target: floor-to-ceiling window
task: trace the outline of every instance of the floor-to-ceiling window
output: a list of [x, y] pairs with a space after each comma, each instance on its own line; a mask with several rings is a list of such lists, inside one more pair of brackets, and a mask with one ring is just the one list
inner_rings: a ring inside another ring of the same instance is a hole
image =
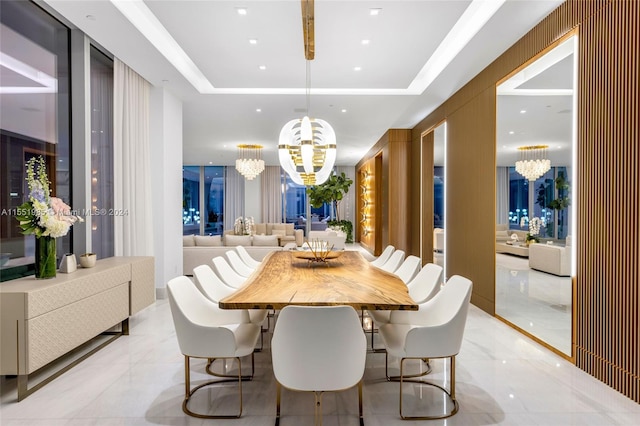
[[[53, 195], [71, 205], [70, 124], [69, 88], [70, 84], [69, 29], [30, 1], [0, 1], [0, 51], [2, 55], [2, 71], [0, 85], [0, 154], [1, 168], [0, 201], [2, 214], [0, 220], [2, 252], [0, 271], [0, 280], [6, 280], [32, 274], [33, 268], [35, 239], [33, 235], [23, 236], [13, 213], [26, 199], [25, 164], [31, 157], [42, 156], [45, 161]], [[64, 252], [71, 252], [71, 233], [57, 239], [57, 253], [59, 258]]]
[[224, 192], [225, 188], [224, 173], [224, 166], [183, 166], [183, 235], [190, 235], [218, 235], [223, 233], [224, 205]]
[[99, 259], [114, 256], [114, 215], [108, 213], [113, 212], [114, 192], [113, 172], [114, 168], [113, 123], [113, 60], [94, 47], [91, 47], [90, 56], [91, 130], [91, 251], [97, 254]]

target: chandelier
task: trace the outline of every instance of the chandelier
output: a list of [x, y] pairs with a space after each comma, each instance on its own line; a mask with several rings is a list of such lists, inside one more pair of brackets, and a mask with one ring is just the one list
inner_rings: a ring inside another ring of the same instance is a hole
[[261, 159], [262, 145], [246, 144], [240, 144], [238, 147], [238, 158], [235, 165], [237, 171], [241, 174], [248, 180], [252, 180], [264, 170], [265, 165], [264, 160]]
[[534, 146], [526, 146], [517, 148], [521, 154], [521, 159], [515, 163], [516, 171], [530, 181], [534, 181], [545, 174], [549, 170], [551, 165], [550, 160], [546, 158], [546, 153], [547, 145], [538, 145]]
[[295, 183], [308, 186], [323, 184], [330, 177], [336, 158], [336, 139], [334, 130], [329, 123], [318, 118], [308, 118], [310, 99], [310, 60], [314, 59], [315, 48], [314, 35], [314, 19], [313, 0], [301, 0], [306, 66], [306, 85], [307, 115], [301, 119], [294, 119], [285, 124], [281, 130], [278, 147], [280, 164]]

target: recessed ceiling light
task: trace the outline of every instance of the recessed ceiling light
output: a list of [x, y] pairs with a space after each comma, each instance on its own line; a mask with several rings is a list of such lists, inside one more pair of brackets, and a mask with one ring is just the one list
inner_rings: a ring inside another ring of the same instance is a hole
[[239, 8], [236, 8], [237, 13], [242, 16], [247, 15], [248, 11], [247, 8], [241, 7], [237, 7]]
[[346, 113], [347, 111], [347, 109], [342, 109], [341, 111], [342, 113]]
[[249, 43], [253, 45], [256, 45], [258, 41], [257, 39], [249, 39]]
[[370, 12], [369, 12], [371, 16], [375, 16], [379, 15], [382, 9], [383, 8], [370, 8]]
[[361, 71], [362, 68], [360, 66], [356, 66], [355, 68], [354, 66], [354, 71]]
[[511, 135], [515, 133], [514, 131], [509, 131], [510, 136]]
[[209, 163], [210, 165], [214, 163], [212, 162], [211, 160]]
[[361, 42], [362, 45], [368, 45], [370, 44], [370, 40], [366, 39], [363, 39]]
[[261, 70], [266, 70], [266, 66], [264, 65], [260, 65], [259, 68]]
[[261, 112], [262, 111], [259, 107], [258, 109], [257, 107], [256, 112]]
[[523, 109], [524, 110], [520, 110], [520, 113], [523, 114], [527, 112], [527, 111]]

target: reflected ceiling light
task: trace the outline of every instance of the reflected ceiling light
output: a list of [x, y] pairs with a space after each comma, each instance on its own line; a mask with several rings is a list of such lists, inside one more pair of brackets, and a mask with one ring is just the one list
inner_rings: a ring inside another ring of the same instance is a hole
[[335, 133], [331, 125], [322, 119], [308, 117], [310, 98], [310, 60], [313, 60], [315, 52], [314, 29], [314, 17], [313, 0], [301, 0], [306, 64], [306, 81], [307, 115], [301, 119], [294, 119], [285, 124], [281, 130], [279, 138], [279, 160], [282, 167], [296, 184], [310, 186], [323, 184], [329, 177], [333, 169], [336, 157], [336, 140]]
[[551, 165], [550, 160], [546, 158], [547, 145], [536, 145], [534, 146], [525, 146], [517, 148], [521, 154], [521, 159], [515, 163], [516, 171], [530, 181], [534, 181], [545, 174], [549, 170]]
[[262, 145], [246, 144], [240, 144], [238, 147], [238, 158], [235, 166], [237, 171], [241, 174], [248, 180], [252, 180], [264, 170], [265, 164], [261, 157]]

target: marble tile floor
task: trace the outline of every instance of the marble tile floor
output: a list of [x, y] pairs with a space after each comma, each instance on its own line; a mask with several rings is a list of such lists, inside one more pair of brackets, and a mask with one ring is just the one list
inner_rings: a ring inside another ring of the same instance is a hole
[[[368, 426], [426, 425], [637, 425], [640, 418], [640, 406], [513, 329], [471, 305], [462, 349], [457, 359], [457, 395], [460, 405], [459, 413], [446, 420], [408, 422], [400, 420], [398, 413], [398, 384], [384, 381], [384, 353], [368, 353], [364, 382], [364, 420]], [[15, 379], [2, 378], [0, 393], [0, 422], [1, 426], [118, 425], [273, 425], [275, 418], [275, 381], [272, 373], [267, 338], [265, 351], [255, 354], [256, 372], [254, 380], [244, 384], [244, 410], [242, 418], [235, 420], [203, 420], [186, 416], [181, 409], [184, 388], [183, 358], [179, 351], [167, 299], [158, 301], [131, 319], [131, 334], [120, 338], [19, 403], [15, 395]], [[343, 392], [324, 394], [324, 425], [357, 426], [357, 392], [354, 388]], [[281, 426], [313, 425], [313, 395], [283, 390]], [[204, 393], [192, 403], [199, 409], [236, 410], [237, 390], [229, 385], [222, 385]], [[407, 385], [407, 409], [413, 409], [416, 401], [423, 407], [441, 410], [443, 399], [428, 389]], [[431, 378], [440, 381], [443, 376], [443, 361], [433, 360]], [[192, 362], [192, 380], [204, 380], [202, 361]], [[397, 360], [392, 360], [391, 373], [397, 369]]]
[[496, 314], [547, 343], [563, 353], [571, 357], [572, 291], [571, 277], [561, 277], [531, 269], [528, 265], [528, 259], [506, 254], [496, 254]]

